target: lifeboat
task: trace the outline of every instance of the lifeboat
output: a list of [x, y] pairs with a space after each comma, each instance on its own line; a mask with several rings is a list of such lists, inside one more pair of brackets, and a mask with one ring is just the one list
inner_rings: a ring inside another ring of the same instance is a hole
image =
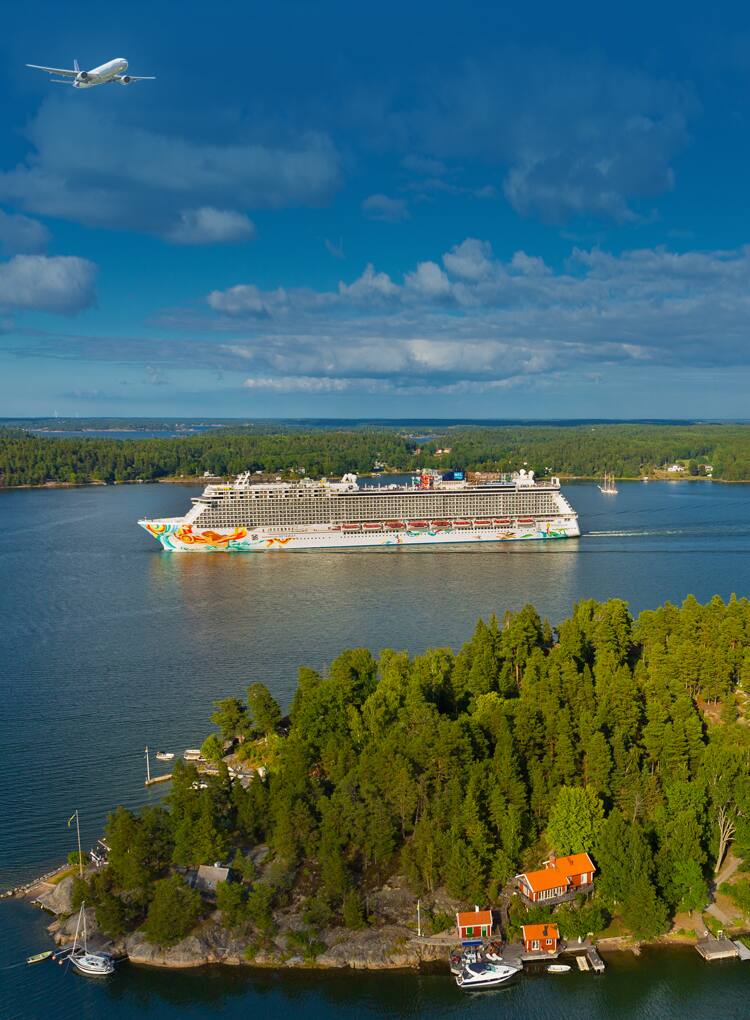
[[471, 527], [472, 525], [470, 521], [466, 520], [455, 520], [453, 524], [457, 527]]
[[385, 522], [386, 528], [393, 530], [402, 530], [405, 526], [403, 521], [397, 520], [390, 520]]
[[498, 519], [494, 519], [494, 524], [498, 526], [509, 526], [512, 521], [508, 518], [500, 518]]
[[380, 522], [367, 522], [362, 526], [366, 530], [381, 530], [382, 526]]
[[475, 522], [476, 526], [492, 526], [492, 519], [476, 519]]
[[432, 522], [432, 527], [439, 529], [444, 529], [449, 528], [452, 526], [450, 521], [446, 520], [436, 520]]
[[360, 526], [358, 523], [344, 523], [342, 526], [342, 530], [346, 531], [350, 531], [359, 530]]
[[414, 529], [429, 529], [429, 523], [425, 521], [410, 521], [408, 526]]
[[520, 525], [532, 525], [535, 523], [535, 519], [531, 517], [526, 517], [522, 518], [518, 518], [516, 522]]

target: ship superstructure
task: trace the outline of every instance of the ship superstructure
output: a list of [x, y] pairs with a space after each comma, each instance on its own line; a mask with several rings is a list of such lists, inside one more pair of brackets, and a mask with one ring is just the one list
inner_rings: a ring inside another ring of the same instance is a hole
[[580, 534], [576, 513], [561, 491], [558, 477], [537, 481], [532, 471], [522, 471], [490, 481], [467, 480], [463, 472], [423, 472], [408, 484], [359, 485], [356, 474], [345, 474], [340, 481], [317, 480], [258, 482], [248, 473], [240, 474], [232, 484], [208, 484], [202, 495], [192, 499], [193, 507], [181, 518], [143, 519], [138, 522], [169, 551], [233, 551], [300, 550], [355, 547], [569, 538]]

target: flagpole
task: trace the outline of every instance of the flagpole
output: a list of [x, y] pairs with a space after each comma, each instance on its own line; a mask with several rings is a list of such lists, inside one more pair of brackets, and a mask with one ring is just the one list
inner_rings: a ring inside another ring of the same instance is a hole
[[77, 838], [79, 861], [79, 874], [82, 879], [83, 877], [83, 857], [81, 848], [81, 844], [79, 820], [79, 813], [77, 808], [75, 813], [76, 817], [76, 822]]

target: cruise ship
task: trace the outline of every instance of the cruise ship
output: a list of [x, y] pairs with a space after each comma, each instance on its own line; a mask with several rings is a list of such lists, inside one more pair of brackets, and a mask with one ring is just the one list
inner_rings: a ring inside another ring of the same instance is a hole
[[209, 484], [183, 517], [139, 520], [140, 524], [169, 551], [245, 551], [298, 550], [562, 539], [580, 535], [577, 514], [561, 491], [558, 477], [536, 481], [533, 471], [522, 471], [490, 481], [467, 477], [460, 471], [447, 472], [425, 471], [406, 484], [359, 485], [355, 474], [345, 474], [340, 480], [258, 481], [246, 472], [228, 484]]

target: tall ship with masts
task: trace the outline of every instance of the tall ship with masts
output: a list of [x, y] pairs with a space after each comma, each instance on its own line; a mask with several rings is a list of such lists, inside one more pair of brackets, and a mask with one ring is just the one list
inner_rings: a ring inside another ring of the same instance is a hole
[[360, 485], [355, 474], [345, 474], [340, 480], [258, 481], [247, 471], [230, 483], [208, 484], [201, 496], [192, 498], [192, 508], [182, 517], [139, 520], [139, 524], [169, 551], [239, 551], [302, 550], [559, 539], [577, 537], [580, 533], [576, 512], [561, 491], [558, 477], [537, 480], [531, 470], [486, 480], [466, 477], [463, 471], [439, 472], [427, 469], [406, 484]]

